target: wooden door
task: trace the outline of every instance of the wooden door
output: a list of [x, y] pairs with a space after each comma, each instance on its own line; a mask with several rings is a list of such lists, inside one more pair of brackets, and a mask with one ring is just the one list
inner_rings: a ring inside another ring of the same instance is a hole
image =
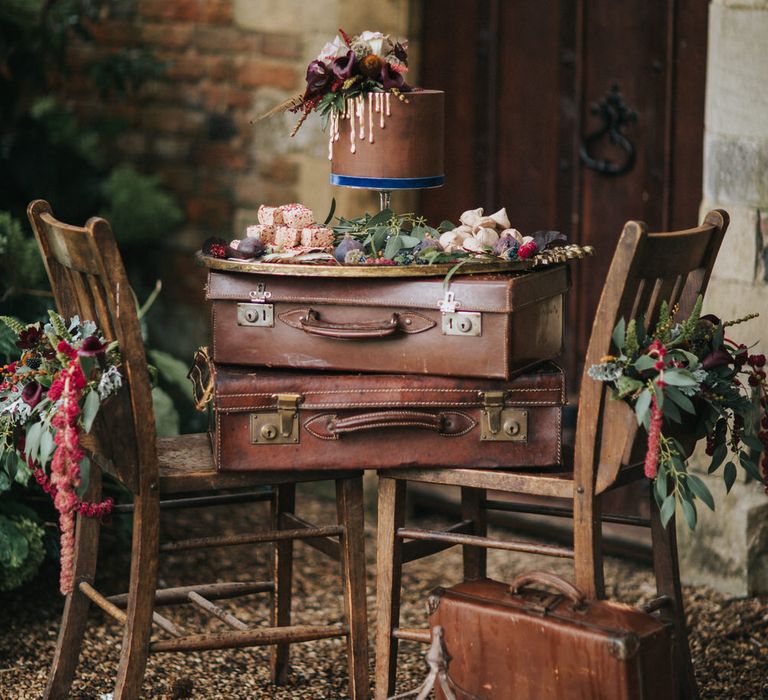
[[[566, 324], [566, 364], [571, 377], [579, 376], [597, 302], [617, 240], [626, 219], [644, 219], [654, 231], [694, 226], [697, 222], [701, 183], [707, 20], [707, 3], [700, 0], [443, 0], [422, 3], [423, 48], [420, 84], [446, 91], [446, 185], [423, 194], [423, 211], [431, 220], [454, 219], [465, 209], [481, 206], [493, 210], [505, 205], [513, 225], [525, 233], [541, 229], [558, 229], [575, 242], [595, 245], [598, 257], [575, 266]], [[586, 139], [603, 127], [597, 105], [615, 88], [611, 101], [621, 100], [634, 119], [618, 129], [634, 151], [633, 163], [617, 175], [597, 171], [595, 161], [605, 160], [619, 170], [630, 159], [628, 151], [605, 137]]]

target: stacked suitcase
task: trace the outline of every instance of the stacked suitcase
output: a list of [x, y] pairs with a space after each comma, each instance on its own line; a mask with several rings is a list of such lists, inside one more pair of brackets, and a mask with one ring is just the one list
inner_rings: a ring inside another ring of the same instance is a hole
[[262, 470], [392, 468], [409, 466], [504, 467], [544, 467], [560, 463], [561, 410], [565, 400], [564, 378], [558, 366], [546, 361], [561, 353], [564, 298], [569, 283], [567, 267], [559, 266], [536, 273], [456, 276], [447, 285], [442, 278], [325, 278], [210, 271], [206, 292], [211, 308], [213, 332], [211, 358], [199, 357], [196, 370], [200, 386], [210, 386], [213, 408], [212, 437], [218, 470]]

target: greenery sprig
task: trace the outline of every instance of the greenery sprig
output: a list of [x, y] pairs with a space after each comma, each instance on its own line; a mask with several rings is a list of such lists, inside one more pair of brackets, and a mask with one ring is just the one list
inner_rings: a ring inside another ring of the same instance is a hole
[[662, 303], [653, 331], [647, 330], [642, 316], [627, 322], [621, 318], [611, 337], [618, 354], [606, 356], [588, 370], [590, 377], [611, 385], [613, 398], [627, 401], [634, 409], [638, 424], [644, 426], [649, 438], [644, 466], [646, 476], [654, 481], [654, 494], [665, 526], [674, 514], [678, 503], [689, 527], [694, 530], [697, 521], [696, 500], [715, 510], [714, 498], [702, 479], [688, 471], [686, 463], [688, 452], [681, 443], [682, 437], [707, 438], [707, 453], [711, 458], [708, 473], [716, 472], [731, 454], [722, 471], [726, 492], [730, 491], [737, 477], [737, 464], [753, 479], [768, 484], [768, 389], [765, 354], [749, 354], [748, 348], [725, 337], [725, 328], [758, 316], [751, 314], [735, 321], [723, 322], [713, 315], [701, 316], [702, 300], [699, 296], [688, 319], [675, 321], [677, 309]]

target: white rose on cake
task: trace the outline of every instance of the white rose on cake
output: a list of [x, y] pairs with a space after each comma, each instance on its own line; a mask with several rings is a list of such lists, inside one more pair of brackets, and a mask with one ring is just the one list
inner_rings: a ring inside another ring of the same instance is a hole
[[333, 41], [326, 44], [318, 55], [317, 60], [327, 63], [332, 63], [335, 58], [345, 56], [349, 48], [341, 37], [337, 35]]

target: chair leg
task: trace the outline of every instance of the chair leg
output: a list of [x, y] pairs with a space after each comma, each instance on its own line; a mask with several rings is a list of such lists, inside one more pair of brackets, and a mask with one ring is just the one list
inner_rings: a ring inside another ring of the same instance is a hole
[[397, 529], [404, 526], [405, 510], [406, 482], [380, 475], [378, 493], [377, 556], [377, 572], [376, 637], [375, 696], [376, 700], [384, 700], [393, 694], [395, 688], [398, 641], [392, 634], [394, 629], [399, 626], [402, 565], [402, 542], [395, 534]]
[[127, 619], [122, 645], [113, 700], [135, 700], [139, 698], [148, 655], [157, 578], [159, 534], [159, 500], [157, 490], [135, 496], [130, 578], [127, 609]]
[[696, 700], [699, 696], [690, 652], [680, 580], [674, 516], [669, 522], [666, 529], [662, 526], [658, 507], [651, 495], [651, 527], [654, 569], [658, 595], [668, 596], [672, 601], [671, 605], [660, 610], [661, 619], [672, 623], [674, 632], [673, 642], [674, 648], [674, 675], [677, 687], [677, 696], [682, 700]]
[[[76, 529], [74, 563], [74, 576], [75, 588], [66, 598], [60, 630], [51, 671], [44, 696], [45, 700], [59, 700], [67, 697], [75, 674], [87, 621], [89, 602], [88, 598], [79, 591], [77, 585], [81, 580], [93, 584], [96, 569], [100, 528], [99, 519], [78, 516]], [[83, 497], [90, 501], [99, 501], [101, 496], [101, 474], [99, 469], [93, 466], [88, 487]]]
[[[274, 542], [272, 549], [272, 577], [274, 584], [274, 591], [272, 597], [271, 626], [287, 626], [291, 624], [293, 556], [293, 540]], [[281, 514], [295, 512], [295, 484], [282, 484], [275, 487], [271, 511], [272, 529], [279, 529], [283, 526]], [[286, 683], [289, 670], [290, 643], [280, 643], [271, 647], [270, 660], [271, 675], [273, 683], [281, 685]]]
[[363, 476], [350, 477], [336, 480], [337, 512], [338, 523], [345, 528], [341, 540], [341, 557], [342, 589], [346, 620], [349, 631], [347, 639], [349, 679], [349, 696], [354, 700], [363, 700], [369, 696], [366, 573], [364, 538]]
[[[486, 536], [487, 532], [487, 524], [486, 511], [483, 506], [486, 496], [486, 490], [468, 487], [461, 487], [461, 507], [462, 519], [474, 521], [473, 535]], [[486, 578], [487, 572], [487, 549], [482, 547], [463, 546], [463, 560], [464, 580], [474, 580]]]
[[575, 486], [573, 523], [574, 527], [574, 565], [576, 586], [590, 599], [605, 599], [604, 574], [602, 548], [601, 497], [594, 495], [593, 489], [581, 485]]

